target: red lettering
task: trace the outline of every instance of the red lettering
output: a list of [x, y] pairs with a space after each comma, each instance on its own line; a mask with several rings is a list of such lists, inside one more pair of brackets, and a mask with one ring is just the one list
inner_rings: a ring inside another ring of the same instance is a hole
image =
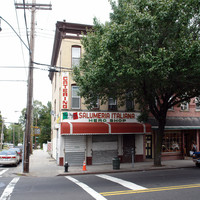
[[63, 77], [63, 85], [68, 85], [68, 77]]
[[68, 102], [67, 101], [63, 101], [63, 108], [66, 108], [64, 109], [68, 108]]
[[65, 87], [63, 90], [63, 96], [68, 96], [68, 91]]

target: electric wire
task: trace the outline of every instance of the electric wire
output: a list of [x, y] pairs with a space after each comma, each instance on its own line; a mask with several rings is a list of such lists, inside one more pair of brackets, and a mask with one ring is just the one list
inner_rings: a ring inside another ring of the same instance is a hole
[[26, 31], [27, 40], [29, 49], [29, 54], [31, 57], [31, 53], [32, 53], [30, 49], [30, 46], [28, 34], [28, 29], [26, 15], [25, 2], [25, 0], [23, 0], [23, 4], [24, 16], [25, 23]]
[[9, 25], [10, 27], [15, 33], [18, 37], [28, 50], [29, 51], [31, 50], [29, 48], [19, 35], [8, 21], [6, 21], [1, 15], [0, 18], [1, 19]]
[[[19, 35], [21, 38], [21, 34], [20, 29], [18, 16], [16, 6], [15, 9], [16, 17], [18, 28]], [[23, 48], [22, 43], [19, 44], [21, 44], [21, 48], [23, 60], [24, 66], [25, 64], [25, 58]], [[16, 4], [16, 1], [14, 0], [14, 4]], [[25, 69], [26, 74], [27, 76], [27, 72]]]

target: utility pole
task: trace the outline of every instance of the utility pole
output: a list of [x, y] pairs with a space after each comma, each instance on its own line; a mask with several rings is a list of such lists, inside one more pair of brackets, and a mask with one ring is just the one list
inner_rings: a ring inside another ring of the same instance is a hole
[[3, 143], [4, 133], [3, 135], [4, 123], [4, 119], [2, 117], [2, 126], [1, 133], [1, 137], [0, 150], [2, 150]]
[[37, 9], [42, 10], [51, 10], [52, 8], [51, 4], [36, 4], [36, 0], [32, 0], [32, 3], [26, 3], [25, 5], [22, 3], [15, 3], [16, 9], [31, 9], [31, 24], [30, 43], [30, 50], [29, 55], [30, 53], [29, 66], [28, 82], [27, 93], [27, 101], [26, 120], [25, 134], [24, 141], [24, 146], [23, 165], [23, 172], [25, 173], [29, 173], [29, 160], [30, 148], [31, 128], [31, 124], [32, 118], [31, 120], [32, 110], [33, 90], [33, 70], [34, 50], [34, 43], [35, 39], [34, 35], [35, 31], [35, 12]]

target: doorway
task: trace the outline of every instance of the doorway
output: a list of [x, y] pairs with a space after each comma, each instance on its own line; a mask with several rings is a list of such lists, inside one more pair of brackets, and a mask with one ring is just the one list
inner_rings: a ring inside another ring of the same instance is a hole
[[146, 147], [145, 145], [146, 153], [146, 158], [148, 159], [152, 159], [152, 135], [146, 135]]
[[133, 147], [135, 153], [135, 135], [131, 134], [129, 135], [123, 135], [123, 155], [122, 162], [125, 163], [131, 163], [132, 161], [132, 157], [131, 150]]

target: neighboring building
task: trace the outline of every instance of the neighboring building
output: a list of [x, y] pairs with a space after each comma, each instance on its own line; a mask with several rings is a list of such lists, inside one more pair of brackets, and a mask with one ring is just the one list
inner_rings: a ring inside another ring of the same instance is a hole
[[135, 161], [143, 161], [147, 158], [152, 158], [152, 143], [151, 126], [148, 124], [142, 124], [137, 121], [137, 117], [140, 113], [135, 111], [137, 111], [137, 106], [134, 107], [134, 103], [127, 101], [125, 107], [118, 107], [116, 100], [110, 98], [106, 105], [101, 105], [98, 101], [94, 109], [89, 111], [84, 104], [84, 100], [78, 94], [79, 88], [73, 80], [72, 77], [72, 68], [79, 65], [80, 58], [84, 51], [80, 41], [83, 33], [86, 34], [86, 29], [92, 29], [92, 26], [88, 25], [61, 22], [57, 22], [51, 64], [53, 66], [57, 67], [54, 69], [62, 72], [51, 71], [49, 75], [52, 85], [52, 136], [52, 156], [56, 159], [58, 164], [62, 165], [67, 161], [71, 165], [82, 165], [85, 159], [88, 165], [95, 164], [99, 164], [112, 163], [112, 158], [118, 156], [121, 158], [121, 162], [131, 162], [132, 160], [131, 150], [134, 149], [134, 153]]
[[[196, 97], [189, 102], [185, 102], [178, 106], [174, 107], [173, 107], [168, 111], [165, 129], [165, 135], [163, 139], [162, 151], [162, 158], [163, 160], [180, 159], [184, 159], [184, 157], [190, 156], [191, 147], [193, 142], [194, 141], [197, 145], [197, 150], [199, 150], [200, 138], [200, 110], [199, 97]], [[152, 118], [151, 117], [149, 121], [152, 125], [152, 129], [153, 133], [157, 130], [158, 126], [157, 122]]]

